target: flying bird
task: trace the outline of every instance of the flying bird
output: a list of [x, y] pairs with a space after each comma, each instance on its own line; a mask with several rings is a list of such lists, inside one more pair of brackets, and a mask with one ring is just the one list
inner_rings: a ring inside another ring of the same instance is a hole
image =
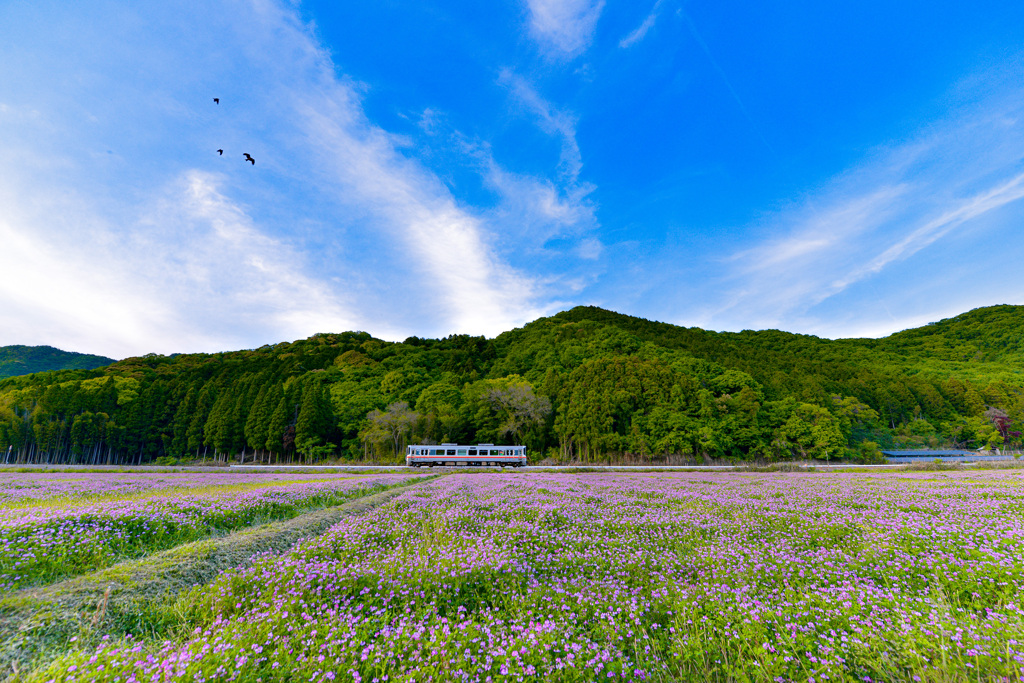
[[219, 155], [223, 155], [224, 150], [223, 149], [219, 149], [217, 150]]
[[244, 153], [244, 156], [248, 162], [249, 161], [254, 167], [255, 163], [255, 159], [248, 153]]
[[214, 96], [213, 101], [216, 103], [214, 104], [219, 104], [219, 98], [215, 97]]

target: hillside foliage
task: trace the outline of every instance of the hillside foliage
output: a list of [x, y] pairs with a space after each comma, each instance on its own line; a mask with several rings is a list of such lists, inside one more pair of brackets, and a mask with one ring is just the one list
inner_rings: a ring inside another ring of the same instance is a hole
[[93, 369], [114, 363], [115, 359], [94, 355], [63, 351], [49, 346], [34, 346], [13, 345], [0, 347], [0, 379], [13, 376], [56, 370], [81, 369]]
[[772, 330], [720, 333], [645, 320], [593, 307], [577, 307], [489, 339], [464, 335], [389, 343], [362, 332], [319, 334], [304, 340], [236, 352], [129, 358], [103, 368], [43, 372], [0, 380], [0, 451], [8, 462], [147, 463], [167, 458], [308, 463], [331, 459], [398, 461], [407, 443], [525, 443], [534, 461], [546, 457], [566, 462], [661, 461], [667, 458], [726, 458], [766, 460], [851, 457], [877, 458], [879, 447], [1019, 448], [1021, 434], [1014, 429], [1024, 418], [1024, 307], [996, 306], [879, 339], [830, 340]]

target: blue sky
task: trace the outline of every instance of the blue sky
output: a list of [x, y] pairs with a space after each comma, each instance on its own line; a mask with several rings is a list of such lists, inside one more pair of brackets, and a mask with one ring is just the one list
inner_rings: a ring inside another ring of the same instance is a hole
[[720, 330], [775, 328], [830, 337], [878, 336], [985, 305], [1024, 301], [1024, 4], [1017, 2], [731, 2], [544, 0], [493, 2], [282, 2], [136, 3], [3, 1], [0, 13], [0, 344], [42, 344], [113, 356], [249, 348], [326, 331], [364, 330], [385, 338], [497, 333], [577, 304], [591, 304], [647, 318]]

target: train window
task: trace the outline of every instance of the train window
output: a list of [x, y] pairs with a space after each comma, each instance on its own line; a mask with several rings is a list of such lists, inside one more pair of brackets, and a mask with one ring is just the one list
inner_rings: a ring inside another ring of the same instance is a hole
[[458, 455], [463, 456], [467, 454], [466, 451], [466, 449], [458, 449]]
[[488, 455], [488, 453], [489, 453], [487, 449], [480, 449], [479, 451], [479, 455], [484, 456]]
[[477, 450], [475, 449], [469, 449], [468, 454], [468, 455], [473, 456], [477, 455]]
[[447, 451], [447, 455], [455, 455], [456, 453], [457, 452], [453, 449], [448, 449]]
[[433, 455], [444, 455], [444, 450], [442, 449], [434, 449], [433, 451]]

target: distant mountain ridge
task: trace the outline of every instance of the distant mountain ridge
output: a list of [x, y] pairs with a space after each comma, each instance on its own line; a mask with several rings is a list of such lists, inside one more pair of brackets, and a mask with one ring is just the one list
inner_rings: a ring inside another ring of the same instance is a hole
[[59, 370], [89, 370], [112, 364], [115, 359], [89, 354], [65, 351], [49, 346], [12, 345], [0, 347], [0, 379], [39, 372]]

